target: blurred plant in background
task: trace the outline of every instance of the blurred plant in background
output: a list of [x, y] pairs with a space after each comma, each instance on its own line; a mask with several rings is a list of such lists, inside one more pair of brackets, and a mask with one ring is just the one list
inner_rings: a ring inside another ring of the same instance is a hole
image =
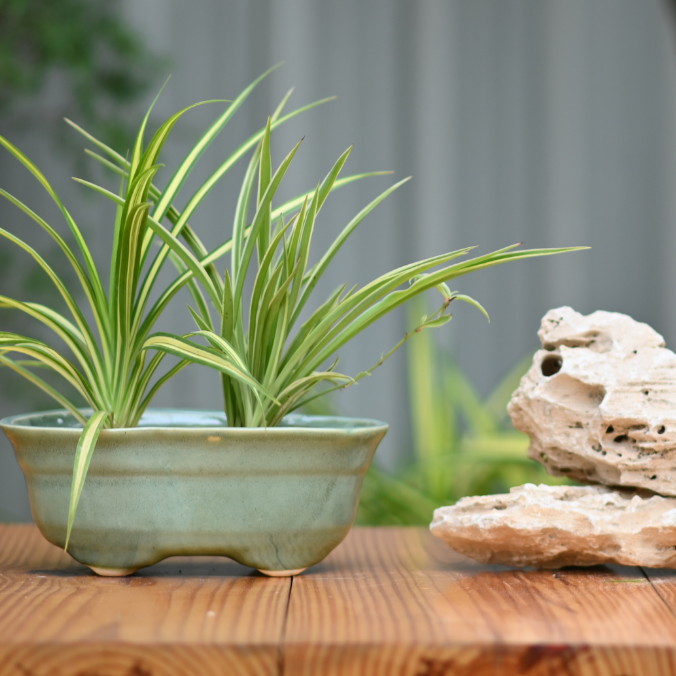
[[[50, 98], [50, 122], [60, 122], [54, 129], [57, 140], [65, 140], [60, 134], [62, 116], [66, 114], [85, 126], [110, 146], [125, 151], [133, 139], [134, 126], [127, 123], [128, 113], [125, 108], [139, 99], [157, 79], [162, 60], [150, 53], [142, 39], [122, 19], [118, 0], [0, 0], [0, 114], [5, 122], [33, 125], [37, 121], [29, 119], [33, 101], [47, 85], [51, 77], [57, 77], [61, 107], [52, 108], [55, 98]], [[40, 109], [38, 123], [43, 127], [45, 111]]]
[[[136, 31], [124, 21], [119, 0], [0, 0], [0, 128], [13, 136], [24, 130], [32, 135], [37, 130], [44, 131], [61, 149], [72, 150], [71, 162], [78, 163], [82, 157], [80, 137], [63, 123], [62, 117], [67, 116], [84, 125], [109, 145], [124, 152], [134, 142], [137, 112], [134, 105], [156, 84], [165, 60], [152, 54]], [[36, 295], [49, 306], [59, 302], [58, 292], [39, 266], [25, 265], [22, 257], [3, 249], [0, 253], [0, 288], [29, 299]], [[48, 397], [18, 376], [2, 368], [3, 388], [26, 409], [43, 409], [54, 405]], [[67, 261], [52, 255], [58, 246], [36, 240], [35, 245], [43, 256], [55, 261], [55, 271], [67, 284], [76, 281]], [[30, 320], [19, 316], [2, 313], [2, 329], [26, 334]], [[3, 220], [13, 222], [17, 216], [3, 214]], [[66, 237], [67, 243], [73, 245], [72, 239]]]
[[[529, 482], [558, 485], [571, 482], [548, 475], [543, 467], [527, 457], [528, 437], [514, 430], [506, 411], [507, 403], [532, 361], [532, 355], [528, 355], [500, 382], [486, 399], [482, 400], [458, 367], [450, 353], [437, 347], [432, 331], [423, 331], [407, 343], [408, 381], [412, 435], [412, 452], [408, 462], [392, 474], [372, 465], [365, 477], [357, 520], [360, 525], [426, 525], [431, 522], [433, 510], [439, 506], [453, 504], [463, 496], [508, 492], [510, 487]], [[416, 322], [425, 311], [424, 302], [410, 303], [409, 322]], [[313, 413], [330, 413], [325, 403], [323, 411], [319, 399], [313, 409]]]

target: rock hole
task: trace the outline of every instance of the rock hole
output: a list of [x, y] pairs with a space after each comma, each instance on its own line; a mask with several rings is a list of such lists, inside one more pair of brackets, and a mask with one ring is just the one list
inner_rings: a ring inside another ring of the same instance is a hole
[[666, 429], [664, 425], [660, 425], [657, 430], [657, 433], [660, 434], [660, 435], [665, 433]]
[[506, 505], [502, 504], [497, 504], [499, 505], [495, 505], [494, 508], [496, 510], [504, 510], [506, 509]]
[[541, 364], [541, 368], [542, 374], [546, 377], [552, 376], [560, 371], [562, 366], [562, 360], [559, 356], [555, 355], [551, 355], [546, 357]]
[[645, 396], [649, 395], [649, 390], [644, 390], [643, 393]]
[[614, 428], [613, 425], [609, 425], [607, 428], [606, 433], [609, 434], [613, 433], [614, 432]]
[[650, 480], [655, 480], [657, 477], [657, 475], [652, 475], [650, 478]]
[[617, 443], [622, 443], [628, 441], [628, 436], [627, 434], [623, 434], [614, 438], [614, 442]]
[[543, 344], [544, 349], [549, 350], [561, 346], [565, 346], [571, 348], [587, 348], [595, 352], [600, 353], [609, 352], [612, 348], [613, 342], [610, 334], [597, 330], [591, 330], [572, 336], [568, 336], [562, 339]]

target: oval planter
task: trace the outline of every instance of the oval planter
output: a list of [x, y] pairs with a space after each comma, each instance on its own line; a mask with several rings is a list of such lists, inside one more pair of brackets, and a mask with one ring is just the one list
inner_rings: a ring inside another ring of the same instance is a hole
[[[290, 415], [276, 428], [228, 428], [224, 413], [157, 409], [146, 412], [138, 428], [102, 430], [82, 493], [67, 553], [102, 575], [126, 575], [173, 555], [223, 555], [272, 575], [293, 575], [322, 560], [346, 535], [355, 520], [363, 477], [388, 426], [373, 420], [334, 417]], [[81, 428], [66, 411], [50, 411], [2, 419], [0, 425], [11, 441], [26, 478], [33, 517], [45, 539], [62, 548], [65, 542], [74, 455]]]

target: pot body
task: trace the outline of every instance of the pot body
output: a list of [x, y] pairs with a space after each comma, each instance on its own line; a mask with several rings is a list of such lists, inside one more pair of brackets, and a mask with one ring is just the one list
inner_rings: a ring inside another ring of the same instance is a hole
[[[249, 566], [270, 571], [300, 570], [323, 559], [345, 536], [355, 520], [363, 477], [388, 426], [377, 421], [334, 417], [290, 415], [276, 428], [228, 428], [223, 413], [157, 409], [148, 411], [137, 428], [102, 430], [89, 468], [67, 551], [77, 560], [93, 568], [128, 573], [173, 555], [223, 555]], [[11, 441], [26, 478], [33, 517], [44, 537], [61, 548], [65, 544], [74, 455], [81, 428], [65, 410], [49, 412], [6, 418], [0, 424]]]

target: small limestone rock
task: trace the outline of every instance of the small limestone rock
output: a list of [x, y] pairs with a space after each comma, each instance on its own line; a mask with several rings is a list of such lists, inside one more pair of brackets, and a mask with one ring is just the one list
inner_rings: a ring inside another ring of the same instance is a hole
[[551, 474], [567, 476], [578, 481], [612, 486], [644, 488], [663, 495], [676, 496], [676, 355], [664, 347], [664, 339], [647, 325], [619, 313], [597, 312], [584, 317], [567, 306], [547, 312], [538, 335], [544, 348], [536, 353], [532, 367], [522, 380], [508, 407], [514, 426], [531, 437], [529, 456], [543, 464]]
[[527, 484], [510, 490], [510, 494], [462, 498], [455, 506], [438, 508], [435, 512], [430, 530], [457, 551], [483, 563], [554, 568], [572, 565], [592, 565], [610, 563], [656, 567], [676, 567], [676, 499], [624, 490], [615, 490], [600, 486], [552, 486]]

